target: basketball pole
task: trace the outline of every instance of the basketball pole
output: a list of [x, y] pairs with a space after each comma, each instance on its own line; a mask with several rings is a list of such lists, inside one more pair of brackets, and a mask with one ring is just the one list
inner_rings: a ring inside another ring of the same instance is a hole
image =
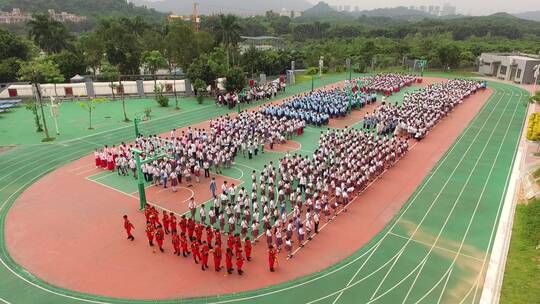
[[146, 198], [145, 187], [143, 177], [144, 179], [142, 172], [140, 155], [142, 151], [136, 149], [132, 149], [132, 151], [135, 155], [137, 171], [137, 179], [138, 183], [139, 201], [140, 205], [139, 210], [144, 210], [146, 207], [147, 202]]

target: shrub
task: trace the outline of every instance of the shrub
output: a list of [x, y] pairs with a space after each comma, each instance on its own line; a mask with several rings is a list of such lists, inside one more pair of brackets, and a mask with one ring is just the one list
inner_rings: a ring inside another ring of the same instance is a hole
[[200, 79], [196, 79], [193, 84], [194, 89], [196, 93], [196, 99], [199, 104], [202, 104], [204, 99], [205, 94], [207, 89], [207, 85], [204, 81]]
[[306, 70], [305, 74], [310, 75], [315, 75], [319, 73], [319, 69], [316, 67], [310, 67]]
[[527, 127], [527, 139], [533, 141], [539, 141], [540, 139], [540, 113], [534, 113], [529, 116], [529, 119]]
[[162, 95], [158, 95], [157, 97], [156, 95], [156, 100], [158, 104], [162, 107], [168, 107], [169, 105], [169, 98], [166, 96]]
[[151, 110], [152, 112], [151, 108], [145, 108], [144, 111], [146, 120], [147, 119], [149, 119], [151, 114]]

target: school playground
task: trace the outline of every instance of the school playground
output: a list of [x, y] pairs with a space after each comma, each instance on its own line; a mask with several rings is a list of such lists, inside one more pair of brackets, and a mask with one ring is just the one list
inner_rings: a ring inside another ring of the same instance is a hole
[[[321, 222], [321, 232], [288, 260], [281, 255], [276, 273], [267, 272], [265, 245], [254, 245], [254, 260], [246, 264], [244, 276], [225, 276], [221, 273], [203, 272], [191, 262], [169, 254], [154, 254], [148, 247], [143, 234], [143, 217], [138, 208], [137, 184], [133, 177], [122, 177], [95, 168], [91, 153], [98, 147], [132, 141], [135, 137], [132, 125], [118, 122], [122, 117], [119, 102], [107, 104], [96, 112], [96, 129], [89, 133], [85, 113], [74, 104], [63, 104], [61, 111], [65, 132], [52, 143], [39, 144], [39, 135], [32, 134], [32, 112], [19, 108], [0, 117], [0, 145], [15, 145], [0, 154], [0, 263], [0, 302], [11, 303], [293, 303], [479, 303], [499, 218], [526, 116], [528, 92], [507, 84], [488, 82], [489, 89], [468, 98], [430, 132], [426, 138], [413, 146], [408, 154], [349, 205], [349, 211], [329, 223]], [[140, 126], [143, 134], [159, 134], [193, 125], [203, 126], [209, 119], [237, 111], [215, 106], [210, 99], [199, 105], [192, 99], [180, 99], [180, 111], [174, 111], [174, 99], [169, 110], [153, 108], [154, 118]], [[235, 165], [216, 178], [251, 187], [250, 176], [272, 160], [275, 164], [286, 152], [311, 154], [317, 146], [320, 132], [327, 129], [309, 126], [302, 135], [250, 160], [238, 156]], [[208, 200], [209, 191], [204, 180], [193, 188], [181, 188], [176, 194], [151, 186], [147, 188], [148, 202], [182, 215], [187, 209], [184, 202], [193, 195], [199, 204]], [[363, 114], [375, 108], [367, 106], [343, 121], [332, 122], [331, 127], [360, 127]], [[126, 242], [121, 217], [128, 213], [135, 226], [136, 242]], [[408, 88], [388, 99], [399, 103], [402, 93], [430, 83], [443, 81], [444, 74], [426, 78], [423, 84]], [[153, 100], [128, 101], [128, 113], [133, 117]], [[340, 83], [346, 75], [336, 75], [316, 81], [316, 87]], [[311, 82], [287, 87], [286, 96], [309, 90]], [[255, 109], [263, 103], [249, 105]], [[49, 130], [55, 129], [49, 119]]]

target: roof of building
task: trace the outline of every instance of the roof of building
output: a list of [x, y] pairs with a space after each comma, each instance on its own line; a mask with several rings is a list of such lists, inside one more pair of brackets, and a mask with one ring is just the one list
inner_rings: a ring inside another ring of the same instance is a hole
[[482, 55], [489, 55], [494, 56], [509, 57], [515, 59], [524, 60], [528, 61], [529, 60], [540, 60], [540, 55], [536, 55], [520, 53], [482, 53]]

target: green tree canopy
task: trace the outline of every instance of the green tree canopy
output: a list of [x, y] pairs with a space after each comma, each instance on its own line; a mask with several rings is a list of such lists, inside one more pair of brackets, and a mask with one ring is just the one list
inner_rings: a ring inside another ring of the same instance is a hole
[[225, 75], [225, 71], [226, 69], [223, 63], [225, 60], [225, 56], [226, 56], [221, 48], [217, 48], [210, 54], [203, 54], [196, 59], [189, 67], [187, 74], [188, 78], [193, 82], [198, 79], [202, 80], [208, 85], [215, 87], [215, 82], [218, 77]]
[[81, 36], [78, 41], [78, 48], [82, 53], [84, 61], [87, 67], [91, 68], [94, 76], [96, 75], [97, 71], [101, 65], [104, 57], [105, 49], [103, 42], [95, 31], [91, 33]]
[[242, 91], [246, 83], [246, 78], [244, 74], [244, 71], [239, 67], [233, 67], [227, 71], [225, 75], [226, 79], [224, 85], [226, 91], [231, 93], [236, 92], [236, 93]]
[[46, 14], [33, 14], [33, 20], [26, 22], [29, 29], [28, 34], [38, 47], [47, 53], [57, 53], [69, 47], [70, 47], [70, 42], [73, 38], [64, 25], [60, 22], [52, 19]]
[[139, 74], [139, 67], [141, 62], [142, 48], [141, 36], [148, 25], [140, 18], [107, 18], [101, 20], [97, 28], [96, 32], [103, 43], [107, 59], [111, 64], [117, 66], [122, 74]]
[[87, 66], [82, 54], [77, 53], [65, 50], [64, 50], [59, 53], [51, 55], [50, 57], [53, 62], [57, 65], [64, 79], [69, 79], [74, 76], [78, 74], [85, 74], [86, 72]]
[[144, 53], [143, 54], [142, 61], [145, 68], [150, 74], [155, 75], [158, 69], [167, 67], [167, 62], [166, 60], [160, 52], [156, 50], [152, 50], [154, 51], [148, 51]]
[[50, 58], [40, 57], [23, 63], [19, 71], [19, 79], [22, 81], [28, 81], [32, 83], [57, 83], [60, 79], [64, 80], [59, 68], [57, 64], [53, 62]]

